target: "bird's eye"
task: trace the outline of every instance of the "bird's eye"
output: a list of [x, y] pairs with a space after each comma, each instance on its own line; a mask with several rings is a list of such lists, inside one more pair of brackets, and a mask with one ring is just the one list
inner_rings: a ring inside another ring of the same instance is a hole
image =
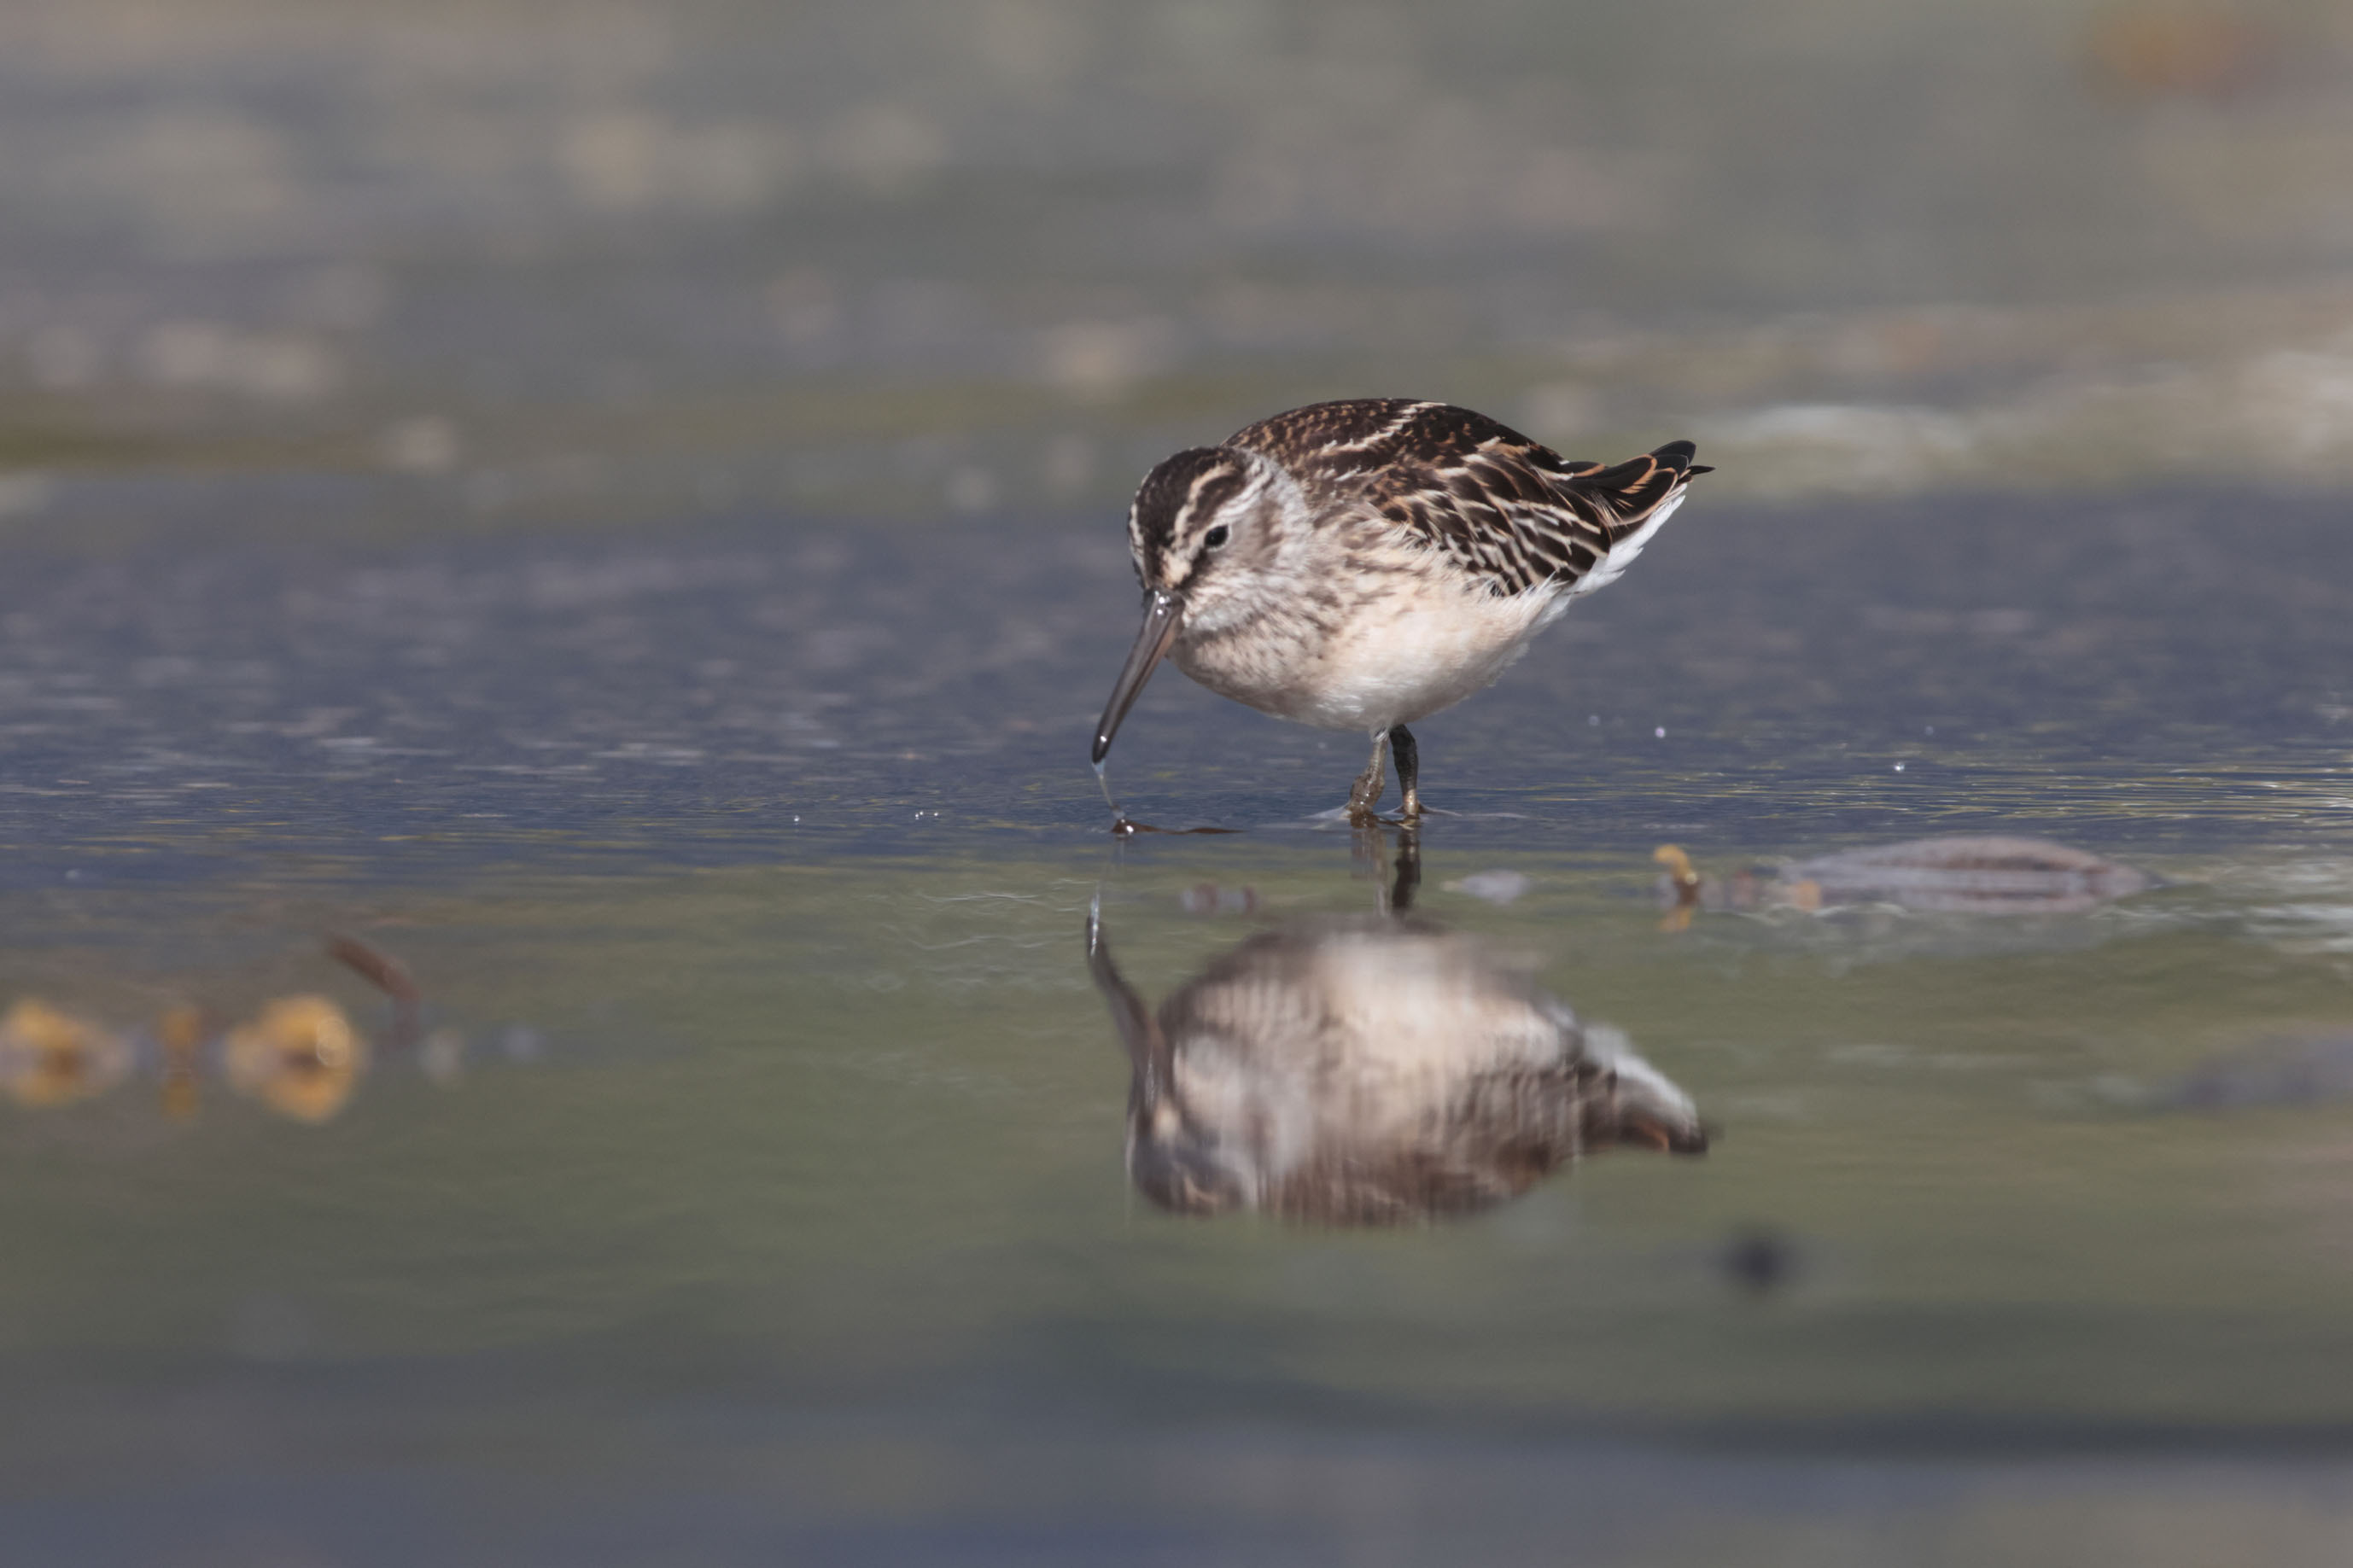
[[1219, 524], [1208, 531], [1203, 537], [1204, 549], [1214, 550], [1220, 548], [1229, 542], [1230, 535], [1229, 525]]

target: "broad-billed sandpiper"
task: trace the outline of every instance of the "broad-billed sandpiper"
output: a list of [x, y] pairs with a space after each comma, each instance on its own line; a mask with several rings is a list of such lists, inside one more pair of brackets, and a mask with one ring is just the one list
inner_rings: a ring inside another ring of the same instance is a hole
[[1406, 820], [1420, 816], [1417, 745], [1406, 725], [1489, 685], [1573, 599], [1615, 581], [1680, 503], [1697, 466], [1693, 443], [1676, 440], [1616, 467], [1568, 460], [1483, 415], [1435, 402], [1373, 398], [1306, 405], [1248, 426], [1217, 447], [1183, 450], [1155, 467], [1139, 488], [1128, 519], [1131, 552], [1145, 593], [1144, 623], [1093, 736], [1092, 758], [1100, 769], [1120, 724], [1164, 656], [1208, 689], [1278, 717], [1373, 736], [1372, 758], [1347, 801], [1352, 820], [1369, 823], [1384, 790], [1384, 747], [1395, 753]]

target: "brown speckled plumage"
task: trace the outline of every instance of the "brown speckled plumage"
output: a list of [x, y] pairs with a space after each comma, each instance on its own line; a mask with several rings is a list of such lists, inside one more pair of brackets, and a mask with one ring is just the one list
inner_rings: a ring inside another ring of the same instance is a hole
[[1093, 752], [1099, 763], [1145, 680], [1164, 655], [1212, 690], [1282, 718], [1375, 736], [1375, 760], [1351, 795], [1350, 814], [1366, 818], [1381, 790], [1381, 744], [1395, 740], [1409, 818], [1419, 812], [1408, 724], [1489, 684], [1574, 597], [1613, 582], [1676, 507], [1701, 467], [1683, 440], [1613, 467], [1568, 460], [1482, 414], [1428, 400], [1369, 399], [1311, 405], [1247, 426], [1216, 447], [1180, 451], [1156, 467], [1139, 488], [1128, 519], [1131, 551], [1146, 595], [1146, 624], [1098, 727]]
[[1426, 400], [1364, 399], [1308, 405], [1248, 426], [1222, 444], [1261, 453], [1285, 467], [1309, 493], [1336, 502], [1357, 499], [1435, 548], [1497, 595], [1524, 592], [1542, 581], [1572, 585], [1694, 477], [1712, 470], [1692, 463], [1694, 444], [1680, 440], [1614, 467], [1567, 459], [1487, 416]]

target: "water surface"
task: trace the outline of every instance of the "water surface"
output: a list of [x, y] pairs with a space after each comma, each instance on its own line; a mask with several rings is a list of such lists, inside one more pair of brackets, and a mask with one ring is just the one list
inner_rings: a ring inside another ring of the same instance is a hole
[[[1972, 4], [1864, 13], [1838, 0], [1399, 8], [1296, 1], [447, 7], [25, 0], [0, 11], [0, 1525], [37, 1561], [156, 1563], [1817, 1562], [2343, 1562], [2353, 1532], [2345, 1157], [2353, 1057], [2353, 418], [2346, 28], [2334, 8]], [[1117, 520], [1150, 463], [1297, 402], [1373, 394], [1448, 397], [1599, 460], [1690, 436], [1717, 469], [1639, 564], [1477, 700], [1419, 725], [1431, 817], [1413, 847], [1333, 820], [1364, 747], [1247, 714], [1164, 671], [1122, 731], [1111, 779], [1152, 835], [1117, 843], [1083, 756], [1136, 606]], [[1361, 1226], [1171, 1215], [1130, 1172], [1136, 1017], [1400, 914], [1416, 935], [1373, 985], [1262, 986], [1249, 1005], [1366, 1057], [1187, 1103], [1273, 1165], [1348, 1120], [1299, 1084], [1436, 1110], [1388, 1141], [1387, 1189], [1462, 1199]], [[1937, 836], [2039, 837], [2147, 874], [2146, 891], [1971, 916], [1785, 868]], [[1699, 1126], [1599, 1118], [1610, 1051], [1685, 1099]], [[1091, 917], [1138, 1002], [1124, 1033], [1090, 969]], [[1675, 845], [1708, 888], [1767, 891], [1678, 906], [1653, 852]], [[328, 953], [360, 942], [407, 1005]], [[1429, 1041], [1504, 1040], [1477, 1073]]]
[[[1261, 720], [1166, 678], [1131, 719], [1113, 771], [1137, 814], [1241, 833], [1113, 843], [1082, 752], [1134, 600], [1113, 530], [1001, 521], [930, 531], [746, 518], [655, 542], [586, 535], [269, 549], [232, 531], [195, 550], [55, 538], [15, 548], [5, 989], [136, 1037], [127, 1073], [94, 1098], [7, 1111], [9, 1279], [0, 1296], [14, 1515], [32, 1536], [163, 1561], [182, 1531], [353, 1560], [629, 1560], [662, 1542], [726, 1562], [777, 1547], [848, 1560], [1358, 1557], [1385, 1532], [1536, 1552], [1535, 1496], [1646, 1562], [1704, 1559], [1719, 1526], [1769, 1543], [1789, 1510], [1848, 1533], [1998, 1539], [2054, 1484], [2098, 1531], [2165, 1517], [2187, 1495], [2280, 1519], [2293, 1546], [2344, 1527], [2316, 1476], [2340, 1474], [2353, 1258], [2339, 1243], [2343, 1109], [2322, 1078], [2263, 1077], [2265, 1051], [2353, 1052], [2353, 794], [2346, 784], [2344, 557], [2328, 505], [2174, 496], [2103, 501], [1705, 509], [1484, 697], [1428, 724], [1419, 918], [1486, 943], [1690, 1095], [1712, 1134], [1701, 1158], [1623, 1148], [1574, 1163], [1475, 1216], [1358, 1230], [1163, 1214], [1123, 1169], [1130, 1064], [1087, 969], [1090, 906], [1154, 1003], [1261, 930], [1382, 909], [1399, 853], [1332, 821], [1359, 746]], [[1651, 849], [1674, 841], [1710, 876], [1937, 832], [2033, 832], [2134, 865], [2164, 885], [2095, 910], [1995, 919], [1864, 907], [1670, 918]], [[231, 1084], [213, 1047], [169, 1104], [156, 1019], [189, 1002], [223, 1025], [300, 993], [331, 995], [376, 1044], [341, 1114], [304, 1125]], [[357, 931], [416, 974], [430, 1040], [393, 1041], [391, 1005], [322, 953], [323, 932]], [[1638, 1526], [1687, 1489], [1709, 1500], [1663, 1538]], [[2182, 1092], [2245, 1058], [2250, 1093]]]

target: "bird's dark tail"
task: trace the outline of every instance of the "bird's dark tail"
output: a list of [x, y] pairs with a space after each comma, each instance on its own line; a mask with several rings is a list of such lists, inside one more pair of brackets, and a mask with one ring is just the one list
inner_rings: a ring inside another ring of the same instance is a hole
[[1577, 477], [1576, 486], [1603, 502], [1616, 518], [1610, 530], [1613, 539], [1635, 531], [1665, 503], [1681, 493], [1694, 477], [1713, 471], [1712, 467], [1693, 463], [1696, 447], [1689, 440], [1676, 440], [1665, 444], [1648, 454], [1607, 468], [1598, 468]]

